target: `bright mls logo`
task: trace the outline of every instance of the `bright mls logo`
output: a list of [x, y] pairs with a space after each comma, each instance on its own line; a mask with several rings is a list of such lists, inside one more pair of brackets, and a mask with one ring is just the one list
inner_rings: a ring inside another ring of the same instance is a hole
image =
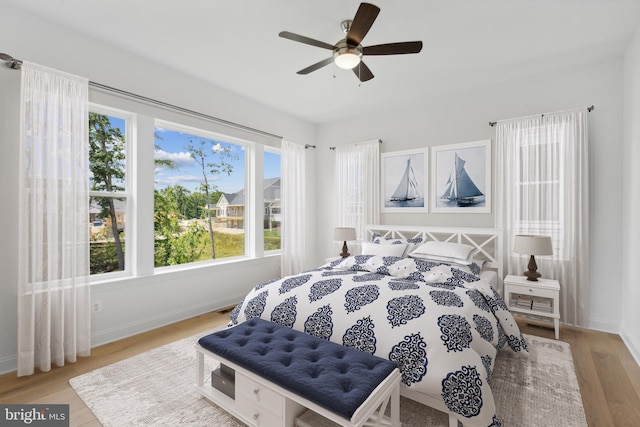
[[0, 426], [26, 426], [24, 425], [47, 427], [69, 427], [69, 404], [41, 405], [1, 404], [0, 407]]

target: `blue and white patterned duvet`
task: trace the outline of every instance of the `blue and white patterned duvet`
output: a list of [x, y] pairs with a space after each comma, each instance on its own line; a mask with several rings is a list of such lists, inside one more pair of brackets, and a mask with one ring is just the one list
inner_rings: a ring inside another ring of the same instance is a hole
[[[316, 270], [259, 284], [231, 312], [231, 323], [236, 324], [251, 318], [258, 317], [350, 347], [386, 358], [396, 363], [402, 373], [402, 382], [413, 390], [443, 401], [465, 426], [500, 426], [490, 385], [497, 350], [508, 344], [515, 352], [527, 352], [526, 342], [503, 300], [489, 284], [479, 279], [479, 267], [446, 264], [420, 259], [359, 255], [330, 263]], [[440, 278], [440, 282], [430, 283], [435, 277]]]

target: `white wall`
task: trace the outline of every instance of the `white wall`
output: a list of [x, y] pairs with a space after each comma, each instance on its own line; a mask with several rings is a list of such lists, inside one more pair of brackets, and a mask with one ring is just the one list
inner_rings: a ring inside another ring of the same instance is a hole
[[[383, 142], [380, 150], [387, 152], [422, 147], [490, 139], [494, 140], [496, 130], [488, 125], [490, 121], [592, 105], [596, 107], [589, 116], [591, 180], [590, 184], [591, 281], [589, 326], [597, 329], [618, 332], [620, 322], [621, 275], [622, 203], [622, 174], [620, 166], [622, 158], [622, 62], [621, 58], [599, 63], [585, 64], [578, 68], [558, 71], [458, 93], [426, 93], [422, 105], [402, 111], [394, 110], [358, 119], [321, 125], [318, 129], [319, 156], [318, 169], [324, 171], [327, 186], [319, 189], [321, 198], [317, 206], [324, 207], [324, 214], [319, 215], [318, 230], [330, 230], [333, 225], [332, 205], [334, 153], [326, 147], [380, 138]], [[382, 222], [388, 224], [437, 225], [494, 227], [494, 214], [401, 214], [382, 214]], [[319, 260], [336, 252], [329, 237], [323, 237], [318, 254]], [[328, 232], [319, 232], [317, 236], [329, 236]]]
[[[90, 80], [286, 137], [293, 142], [315, 144], [315, 126], [250, 100], [120, 50], [99, 41], [90, 39], [17, 10], [3, 6], [3, 23], [0, 27], [1, 51], [19, 58], [86, 77]], [[103, 311], [92, 316], [92, 344], [97, 345], [235, 303], [255, 284], [280, 275], [280, 257], [266, 258], [137, 278], [92, 286], [92, 301], [102, 301]], [[15, 370], [17, 301], [17, 248], [18, 194], [13, 183], [18, 181], [19, 100], [20, 72], [0, 66], [0, 140], [3, 146], [0, 161], [0, 195], [3, 205], [0, 215], [3, 230], [0, 251], [0, 373]], [[315, 152], [308, 150], [308, 194], [314, 194]], [[309, 236], [314, 237], [315, 200], [312, 196], [308, 202]], [[316, 257], [312, 246], [309, 250], [312, 260]], [[38, 31], [24, 31], [26, 27]]]
[[624, 195], [623, 202], [623, 280], [621, 336], [634, 355], [635, 359], [640, 362], [640, 311], [638, 307], [640, 300], [640, 287], [638, 283], [638, 261], [640, 257], [640, 223], [637, 216], [640, 211], [640, 142], [640, 28], [627, 51], [624, 62], [624, 90], [623, 103], [624, 107], [623, 124], [623, 180], [622, 191]]

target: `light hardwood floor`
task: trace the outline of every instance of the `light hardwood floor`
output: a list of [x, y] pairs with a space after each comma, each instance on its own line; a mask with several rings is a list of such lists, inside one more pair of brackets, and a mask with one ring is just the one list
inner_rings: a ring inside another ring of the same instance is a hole
[[[571, 347], [588, 423], [590, 427], [607, 427], [640, 426], [640, 368], [632, 357], [619, 336], [590, 330], [561, 326], [560, 339], [569, 343]], [[46, 373], [41, 372], [29, 377], [17, 378], [13, 373], [0, 376], [0, 403], [70, 403], [71, 426], [101, 426], [91, 412], [77, 396], [68, 383], [71, 378], [151, 349], [225, 324], [228, 320], [228, 311], [206, 314], [93, 349], [91, 356]], [[530, 325], [518, 319], [524, 333], [553, 339], [553, 329]]]

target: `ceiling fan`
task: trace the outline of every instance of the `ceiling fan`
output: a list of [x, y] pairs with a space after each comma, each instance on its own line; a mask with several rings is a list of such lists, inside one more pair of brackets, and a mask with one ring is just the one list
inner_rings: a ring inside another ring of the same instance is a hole
[[339, 67], [345, 69], [352, 69], [361, 82], [371, 80], [374, 76], [370, 69], [362, 61], [362, 57], [366, 55], [390, 55], [419, 53], [422, 48], [422, 41], [389, 43], [365, 47], [361, 45], [362, 40], [368, 32], [380, 12], [380, 8], [372, 4], [366, 3], [361, 3], [353, 20], [345, 20], [340, 24], [346, 36], [334, 45], [289, 32], [285, 31], [279, 33], [280, 37], [333, 51], [333, 55], [328, 58], [303, 69], [296, 73], [304, 75], [317, 70], [333, 62]]

